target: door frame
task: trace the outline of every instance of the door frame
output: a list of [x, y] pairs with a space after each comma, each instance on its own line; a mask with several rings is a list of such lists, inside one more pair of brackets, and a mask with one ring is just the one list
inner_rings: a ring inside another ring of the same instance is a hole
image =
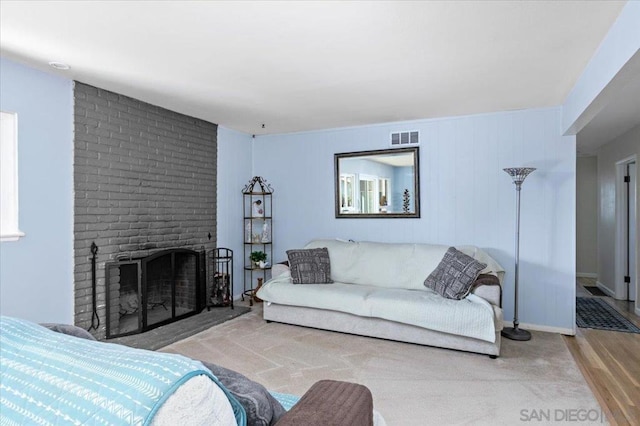
[[[627, 231], [626, 186], [623, 179], [626, 174], [627, 165], [634, 162], [638, 165], [637, 156], [635, 154], [616, 162], [616, 225], [615, 248], [615, 291], [614, 298], [620, 300], [627, 300], [627, 286], [623, 279], [626, 274], [627, 244], [626, 238], [628, 230]], [[630, 283], [638, 288], [638, 272], [636, 269], [635, 278], [635, 282]], [[636, 244], [636, 254], [638, 249], [637, 244], [638, 238], [636, 234], [636, 238], [629, 243]], [[638, 186], [636, 181], [636, 201], [638, 198]], [[638, 314], [638, 304], [636, 299], [635, 309]], [[636, 216], [638, 210], [636, 204]]]

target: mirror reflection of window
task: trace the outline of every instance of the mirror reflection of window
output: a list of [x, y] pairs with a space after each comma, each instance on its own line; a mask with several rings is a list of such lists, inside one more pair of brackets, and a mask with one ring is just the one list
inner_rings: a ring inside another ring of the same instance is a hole
[[378, 209], [377, 192], [377, 178], [373, 176], [363, 175], [361, 173], [359, 182], [360, 198], [360, 213], [377, 213]]
[[379, 212], [384, 213], [388, 212], [389, 198], [389, 179], [384, 178], [380, 178], [378, 181], [378, 190]]
[[340, 183], [341, 211], [346, 213], [349, 212], [356, 212], [355, 201], [355, 175], [351, 174], [341, 174], [340, 179]]

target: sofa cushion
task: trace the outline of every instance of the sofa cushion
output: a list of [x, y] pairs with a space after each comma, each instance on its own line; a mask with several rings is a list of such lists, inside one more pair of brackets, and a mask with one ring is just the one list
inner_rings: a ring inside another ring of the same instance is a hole
[[419, 290], [424, 290], [423, 282], [426, 276], [433, 271], [449, 246], [405, 243], [349, 242], [337, 240], [313, 240], [305, 248], [327, 247], [331, 263], [331, 278], [337, 282], [389, 288], [399, 288]]
[[289, 260], [291, 277], [294, 284], [323, 284], [334, 283], [331, 279], [331, 265], [328, 251], [326, 247], [320, 248], [296, 250], [290, 250], [286, 251]]
[[460, 300], [468, 295], [472, 286], [480, 273], [487, 265], [479, 262], [473, 258], [459, 251], [454, 247], [450, 247], [445, 254], [442, 260], [431, 274], [424, 280], [424, 285], [446, 298]]

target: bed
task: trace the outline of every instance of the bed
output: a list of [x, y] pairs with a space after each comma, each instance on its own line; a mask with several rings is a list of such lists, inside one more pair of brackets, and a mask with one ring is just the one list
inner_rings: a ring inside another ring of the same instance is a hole
[[[315, 385], [298, 401], [294, 398], [291, 411], [287, 411], [277, 399], [261, 385], [238, 373], [210, 363], [205, 363], [182, 356], [131, 348], [125, 346], [97, 341], [87, 332], [74, 326], [53, 324], [40, 325], [16, 318], [0, 317], [0, 409], [2, 424], [36, 424], [175, 425], [274, 425], [317, 424], [310, 421], [300, 424], [301, 417], [310, 416], [321, 424], [385, 425], [383, 419], [372, 410], [372, 398], [368, 388], [353, 383], [329, 381]], [[336, 395], [339, 388], [340, 401], [332, 407], [326, 407]], [[356, 402], [348, 404], [339, 403], [345, 398]], [[334, 420], [328, 424], [323, 412]], [[345, 419], [346, 424], [335, 419]]]

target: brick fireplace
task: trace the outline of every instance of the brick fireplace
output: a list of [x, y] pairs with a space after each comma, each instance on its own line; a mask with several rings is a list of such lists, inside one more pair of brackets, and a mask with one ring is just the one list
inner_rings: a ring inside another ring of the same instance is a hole
[[[216, 247], [216, 191], [217, 125], [171, 111], [125, 96], [77, 82], [74, 88], [74, 246], [75, 324], [86, 329], [92, 325], [93, 305], [92, 301], [91, 242], [98, 246], [96, 266], [96, 295], [97, 315], [101, 325], [91, 332], [100, 339], [106, 336], [106, 263], [124, 259], [142, 259], [168, 249], [210, 250]], [[132, 270], [125, 268], [118, 273], [130, 274]], [[188, 290], [178, 287], [177, 294]]]

